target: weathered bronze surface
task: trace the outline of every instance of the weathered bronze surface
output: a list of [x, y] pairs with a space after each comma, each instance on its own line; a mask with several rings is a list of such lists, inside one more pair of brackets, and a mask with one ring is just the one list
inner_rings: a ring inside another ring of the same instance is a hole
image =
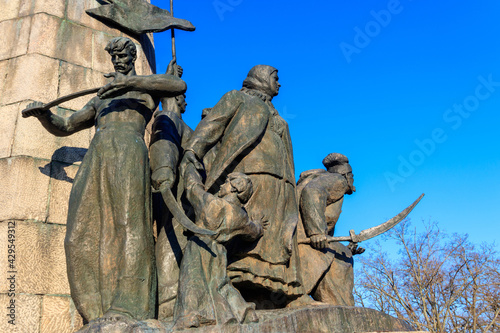
[[311, 295], [315, 300], [334, 305], [341, 305], [354, 306], [354, 298], [352, 294], [354, 283], [352, 251], [341, 243], [328, 243], [327, 236], [333, 235], [335, 227], [340, 215], [345, 194], [351, 195], [355, 190], [352, 169], [346, 156], [336, 153], [331, 153], [322, 161], [327, 170], [321, 169], [309, 170], [301, 173], [297, 186], [297, 191], [300, 205], [301, 219], [297, 231], [299, 240], [310, 237], [310, 244], [299, 244], [301, 274], [305, 293]]
[[[346, 156], [336, 153], [329, 154], [322, 162], [327, 169], [305, 170], [295, 184], [293, 151], [287, 122], [279, 115], [271, 101], [279, 94], [278, 69], [265, 65], [257, 65], [250, 70], [241, 89], [227, 92], [213, 108], [204, 109], [201, 121], [194, 132], [184, 121], [186, 83], [180, 79], [183, 69], [176, 64], [174, 29], [192, 31], [196, 28], [188, 21], [176, 18], [169, 12], [142, 0], [104, 0], [104, 5], [86, 11], [91, 17], [135, 34], [172, 30], [173, 59], [164, 75], [138, 76], [135, 71], [136, 47], [130, 39], [121, 37], [112, 39], [106, 47], [116, 71], [105, 76], [114, 79], [104, 87], [70, 94], [44, 105], [38, 102], [31, 103], [22, 113], [23, 117], [35, 116], [49, 132], [57, 136], [67, 136], [95, 125], [96, 133], [74, 179], [70, 197], [65, 244], [68, 276], [72, 297], [77, 309], [87, 323], [81, 332], [169, 332], [179, 330], [202, 332], [271, 332], [395, 330], [408, 328], [403, 322], [371, 310], [354, 308], [353, 287], [353, 255], [364, 252], [356, 243], [386, 231], [407, 215], [422, 197], [397, 216], [384, 224], [347, 237], [332, 238], [345, 196], [355, 192], [352, 169]], [[97, 96], [67, 119], [50, 112], [50, 108], [70, 99], [97, 92]], [[144, 141], [145, 129], [152, 118], [153, 122], [149, 151]], [[348, 246], [338, 243], [345, 240], [350, 241]], [[156, 111], [160, 101], [164, 110]]]
[[188, 240], [181, 266], [178, 295], [175, 307], [174, 320], [174, 329], [181, 329], [210, 324], [223, 324], [257, 322], [258, 318], [254, 311], [255, 304], [247, 303], [230, 281], [226, 271], [227, 265], [227, 252], [226, 247], [238, 237], [240, 241], [253, 241], [262, 236], [263, 229], [262, 221], [251, 221], [246, 211], [242, 206], [250, 199], [253, 192], [252, 182], [247, 175], [240, 173], [231, 173], [216, 195], [206, 192], [200, 176], [191, 164], [187, 169], [185, 176], [187, 195], [194, 208], [197, 223], [216, 232], [214, 236], [191, 236]]
[[83, 96], [96, 93], [100, 90], [101, 86], [97, 88], [93, 88], [69, 94], [70, 95], [63, 96], [43, 105], [44, 106], [37, 106], [29, 107], [25, 109], [22, 111], [22, 115], [24, 118], [29, 117], [31, 111], [35, 109], [39, 109], [42, 108], [46, 110], [48, 110], [53, 107], [57, 106], [67, 101]]
[[[175, 330], [175, 332], [192, 333], [310, 333], [322, 333], [383, 332], [414, 332], [406, 322], [383, 313], [372, 309], [357, 307], [335, 306], [323, 305], [321, 306], [312, 306], [293, 309], [261, 310], [255, 311], [260, 319], [257, 323], [208, 325], [197, 328], [190, 328], [183, 330]], [[152, 320], [138, 322], [126, 321], [117, 322], [109, 321], [98, 323], [93, 323], [79, 332], [84, 333], [100, 332], [105, 333], [168, 333], [173, 332], [171, 323], [160, 322]]]
[[[181, 118], [186, 108], [185, 95], [179, 95], [174, 97], [165, 97], [161, 99], [164, 110], [155, 111], [154, 117], [150, 149], [150, 156], [153, 186], [158, 189], [163, 188], [172, 192], [179, 206], [184, 208], [187, 214], [186, 218], [194, 218], [193, 214], [189, 211], [190, 205], [185, 196], [183, 179], [177, 172], [179, 161], [184, 152], [184, 148], [193, 131]], [[160, 198], [154, 197], [154, 214], [157, 228], [156, 261], [158, 276], [158, 319], [165, 320], [172, 317], [176, 298], [182, 254], [187, 242], [183, 227]], [[167, 73], [180, 77], [182, 73], [182, 68], [171, 61]]]
[[248, 284], [272, 291], [281, 292], [292, 297], [302, 295], [298, 266], [298, 256], [295, 232], [298, 221], [298, 210], [295, 192], [294, 165], [291, 141], [287, 123], [277, 112], [270, 101], [278, 94], [280, 86], [276, 69], [270, 66], [258, 65], [251, 69], [240, 91], [233, 90], [224, 95], [200, 122], [185, 148], [185, 152], [180, 168], [184, 169], [192, 163], [197, 169], [203, 169], [202, 161], [206, 160], [207, 154], [214, 149], [206, 175], [205, 190], [215, 194], [230, 172], [240, 172], [249, 176], [254, 186], [254, 194], [245, 207], [252, 220], [262, 219], [268, 222], [269, 226], [260, 239], [247, 246], [242, 245], [229, 261], [228, 274], [236, 285]]
[[98, 20], [115, 25], [130, 31], [136, 34], [141, 34], [151, 32], [161, 32], [170, 29], [179, 29], [187, 31], [194, 31], [195, 29], [191, 22], [183, 19], [174, 18], [169, 11], [162, 9], [143, 0], [107, 0], [108, 3], [96, 8], [86, 10], [87, 14]]
[[154, 247], [151, 218], [151, 202], [150, 171], [147, 148], [143, 140], [145, 128], [158, 104], [160, 96], [173, 96], [184, 93], [186, 86], [182, 80], [171, 75], [138, 76], [135, 71], [136, 49], [131, 39], [120, 37], [111, 40], [105, 48], [110, 54], [116, 72], [107, 75], [114, 80], [100, 89], [97, 96], [90, 100], [83, 108], [67, 118], [60, 117], [47, 110], [39, 103], [28, 105], [32, 108], [25, 116], [35, 116], [50, 133], [59, 136], [66, 136], [95, 125], [96, 133], [84, 158], [74, 181], [70, 197], [65, 244], [68, 276], [73, 300], [79, 312], [87, 322], [101, 317], [145, 319], [155, 317], [156, 277], [154, 262]]

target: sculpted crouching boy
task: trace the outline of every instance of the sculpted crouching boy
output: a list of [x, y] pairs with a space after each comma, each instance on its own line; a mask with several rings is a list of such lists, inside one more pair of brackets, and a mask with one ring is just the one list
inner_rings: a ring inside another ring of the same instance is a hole
[[252, 197], [253, 187], [250, 178], [242, 173], [231, 173], [216, 195], [211, 194], [205, 191], [201, 178], [193, 166], [189, 166], [185, 174], [187, 195], [195, 211], [197, 223], [208, 229], [216, 232], [215, 236], [193, 236], [188, 240], [181, 266], [177, 299], [174, 312], [175, 329], [180, 329], [205, 325], [235, 323], [254, 322], [258, 320], [254, 311], [255, 304], [246, 302], [237, 289], [234, 288], [226, 272], [228, 253], [226, 247], [230, 246], [231, 241], [253, 241], [262, 236], [263, 228], [261, 222], [251, 222], [243, 205]]

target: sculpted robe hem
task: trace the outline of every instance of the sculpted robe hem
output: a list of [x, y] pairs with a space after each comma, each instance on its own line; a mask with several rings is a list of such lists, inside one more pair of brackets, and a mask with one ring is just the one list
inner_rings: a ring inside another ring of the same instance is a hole
[[[149, 120], [148, 113], [154, 103], [147, 94], [132, 92], [118, 98], [102, 101], [96, 98], [91, 101], [96, 109], [96, 133], [83, 160], [75, 179], [70, 196], [65, 244], [69, 280], [72, 297], [78, 310], [86, 320], [90, 321], [110, 312], [126, 315], [136, 319], [154, 318], [155, 304], [156, 276], [154, 268], [154, 244], [151, 220], [151, 202], [150, 171], [147, 147], [144, 142], [145, 123]], [[131, 117], [139, 122], [124, 121]], [[127, 109], [128, 105], [134, 105], [136, 109]]]

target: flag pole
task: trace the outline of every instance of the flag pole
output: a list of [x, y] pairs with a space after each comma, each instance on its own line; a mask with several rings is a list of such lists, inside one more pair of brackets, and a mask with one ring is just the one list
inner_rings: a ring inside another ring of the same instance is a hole
[[[176, 55], [175, 38], [175, 30], [173, 27], [171, 30], [172, 48], [172, 58], [175, 63], [176, 61]], [[170, 0], [170, 12], [172, 16], [173, 17], [174, 17], [173, 8], [173, 0]]]

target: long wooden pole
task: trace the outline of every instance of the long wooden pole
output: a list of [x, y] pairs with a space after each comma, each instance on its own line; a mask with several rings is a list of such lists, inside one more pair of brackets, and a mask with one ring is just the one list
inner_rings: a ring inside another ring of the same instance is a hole
[[[171, 30], [172, 48], [172, 58], [174, 61], [175, 63], [176, 59], [176, 55], [175, 38], [175, 30], [173, 27]], [[173, 8], [173, 0], [170, 0], [170, 12], [172, 16], [173, 17], [174, 17]]]

